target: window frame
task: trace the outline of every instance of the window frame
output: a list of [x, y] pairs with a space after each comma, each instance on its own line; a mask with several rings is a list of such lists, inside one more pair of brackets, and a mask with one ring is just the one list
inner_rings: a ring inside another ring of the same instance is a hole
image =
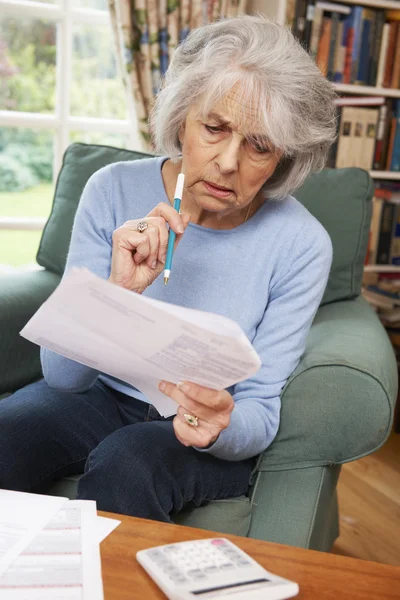
[[[107, 11], [73, 6], [71, 0], [56, 0], [54, 4], [23, 0], [0, 0], [0, 13], [4, 16], [45, 19], [54, 22], [57, 28], [56, 55], [56, 98], [54, 114], [0, 110], [0, 126], [52, 130], [54, 135], [53, 184], [61, 168], [63, 155], [70, 142], [70, 131], [88, 131], [110, 133], [126, 133], [129, 139], [128, 148], [140, 150], [141, 146], [135, 114], [130, 114], [127, 120], [73, 116], [70, 112], [70, 99], [72, 66], [73, 24], [78, 23], [85, 23], [110, 25], [110, 17]], [[19, 218], [2, 217], [0, 213], [0, 229], [42, 230], [47, 219]], [[128, 102], [127, 111], [131, 110]]]

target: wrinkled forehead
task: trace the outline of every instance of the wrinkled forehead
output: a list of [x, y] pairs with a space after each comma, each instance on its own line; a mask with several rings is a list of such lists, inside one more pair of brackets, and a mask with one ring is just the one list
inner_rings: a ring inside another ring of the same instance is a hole
[[207, 119], [218, 120], [218, 116], [222, 124], [226, 124], [233, 129], [238, 131], [246, 136], [253, 137], [266, 137], [267, 133], [264, 120], [265, 108], [261, 104], [256, 95], [248, 91], [242, 86], [236, 86], [220, 98], [202, 98], [197, 105], [197, 110], [200, 116]]

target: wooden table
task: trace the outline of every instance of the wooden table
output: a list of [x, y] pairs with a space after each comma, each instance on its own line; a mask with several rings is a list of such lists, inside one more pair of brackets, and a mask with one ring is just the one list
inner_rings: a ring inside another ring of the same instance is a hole
[[[272, 572], [297, 582], [300, 587], [299, 600], [383, 600], [400, 599], [400, 567], [396, 567], [329, 554], [224, 534], [263, 566]], [[123, 522], [101, 543], [101, 550], [105, 600], [165, 600], [165, 596], [136, 561], [135, 555], [138, 550], [158, 545], [222, 535], [208, 531], [101, 512], [100, 515], [118, 519]]]

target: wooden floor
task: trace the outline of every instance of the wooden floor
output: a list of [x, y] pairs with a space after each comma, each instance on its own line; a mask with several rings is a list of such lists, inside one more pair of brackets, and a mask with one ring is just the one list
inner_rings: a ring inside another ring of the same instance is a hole
[[400, 435], [393, 432], [384, 446], [377, 452], [367, 457], [343, 466], [339, 480], [338, 488], [340, 519], [340, 535], [333, 548], [333, 553], [400, 566]]

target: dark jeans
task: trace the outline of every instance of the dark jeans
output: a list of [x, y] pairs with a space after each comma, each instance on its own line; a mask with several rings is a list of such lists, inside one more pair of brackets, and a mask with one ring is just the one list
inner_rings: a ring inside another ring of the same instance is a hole
[[238, 462], [222, 460], [183, 445], [176, 439], [171, 418], [162, 418], [153, 406], [113, 390], [99, 381], [85, 393], [62, 392], [51, 388], [42, 379], [0, 401], [0, 488], [32, 492], [39, 486], [66, 475], [84, 473], [79, 482], [78, 498], [96, 500], [98, 509], [157, 520], [171, 522], [174, 514], [184, 508], [202, 505], [212, 500], [239, 496], [247, 492], [251, 473], [255, 463], [254, 458]]

